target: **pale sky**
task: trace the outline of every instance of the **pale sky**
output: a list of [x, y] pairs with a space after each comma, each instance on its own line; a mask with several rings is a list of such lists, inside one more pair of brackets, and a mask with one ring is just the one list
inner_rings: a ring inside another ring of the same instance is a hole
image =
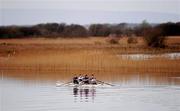
[[0, 0], [0, 25], [28, 25], [32, 24], [52, 22], [56, 22], [61, 23], [59, 22], [72, 23], [82, 24], [99, 23], [117, 23], [124, 22], [135, 23], [139, 23], [145, 19], [150, 22], [156, 23], [163, 22], [170, 22], [168, 21], [175, 22], [180, 21], [180, 0]]

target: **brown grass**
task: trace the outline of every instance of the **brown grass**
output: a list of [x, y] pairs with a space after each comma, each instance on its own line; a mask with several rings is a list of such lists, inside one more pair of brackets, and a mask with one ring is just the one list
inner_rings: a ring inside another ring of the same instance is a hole
[[147, 48], [144, 44], [142, 38], [138, 38], [138, 44], [127, 44], [127, 38], [120, 39], [119, 44], [111, 45], [113, 44], [108, 44], [104, 38], [90, 38], [84, 39], [80, 38], [76, 39], [46, 39], [42, 38], [36, 39], [8, 39], [0, 40], [0, 70], [24, 70], [53, 71], [57, 72], [60, 71], [64, 71], [69, 74], [80, 73], [94, 73], [96, 74], [117, 73], [180, 73], [179, 69], [180, 67], [180, 60], [172, 60], [163, 58], [159, 58], [148, 60], [135, 61], [131, 60], [125, 60], [117, 56], [118, 54], [139, 53], [152, 53], [175, 52], [179, 52], [180, 50], [179, 46], [176, 45], [180, 43], [180, 39], [176, 37], [172, 37], [167, 39], [167, 44], [171, 46], [164, 49], [155, 49]]

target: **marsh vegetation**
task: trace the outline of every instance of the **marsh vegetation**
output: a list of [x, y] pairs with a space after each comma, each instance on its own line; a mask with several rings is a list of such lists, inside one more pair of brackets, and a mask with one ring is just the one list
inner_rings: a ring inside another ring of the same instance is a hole
[[[21, 70], [41, 70], [57, 71], [64, 70], [69, 71], [73, 73], [106, 73], [113, 72], [111, 73], [138, 72], [164, 72], [179, 73], [180, 62], [180, 58], [170, 59], [163, 56], [160, 56], [146, 60], [135, 61], [128, 58], [128, 54], [154, 54], [154, 56], [158, 54], [168, 53], [179, 52], [179, 47], [175, 45], [179, 43], [179, 38], [175, 37], [170, 37], [166, 40], [166, 44], [170, 47], [164, 48], [150, 48], [145, 45], [142, 38], [138, 38], [138, 44], [128, 44], [128, 38], [119, 39], [117, 44], [109, 44], [105, 38], [97, 38], [93, 37], [84, 39], [81, 38], [77, 39], [49, 39], [45, 38], [33, 39], [6, 39], [0, 40], [0, 52], [1, 50], [0, 59], [0, 68], [8, 70], [16, 69]], [[120, 55], [127, 55], [126, 59]], [[143, 56], [146, 57], [146, 55]]]

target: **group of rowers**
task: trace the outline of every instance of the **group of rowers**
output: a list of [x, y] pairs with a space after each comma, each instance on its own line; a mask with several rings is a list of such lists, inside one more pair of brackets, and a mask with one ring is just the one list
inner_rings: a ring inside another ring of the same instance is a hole
[[88, 75], [82, 76], [81, 74], [78, 76], [74, 76], [73, 79], [73, 83], [76, 84], [97, 84], [96, 78], [95, 78], [93, 74], [92, 73], [91, 77], [88, 77]]

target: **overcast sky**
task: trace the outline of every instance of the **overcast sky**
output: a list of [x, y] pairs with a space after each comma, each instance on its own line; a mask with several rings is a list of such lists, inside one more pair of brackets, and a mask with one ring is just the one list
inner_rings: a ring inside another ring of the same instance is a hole
[[52, 22], [56, 22], [75, 23], [79, 24], [102, 23], [118, 23], [123, 22], [138, 23], [145, 19], [150, 22], [156, 23], [163, 22], [169, 22], [167, 21], [175, 22], [180, 21], [180, 0], [0, 0], [0, 25], [27, 25], [41, 23]]

